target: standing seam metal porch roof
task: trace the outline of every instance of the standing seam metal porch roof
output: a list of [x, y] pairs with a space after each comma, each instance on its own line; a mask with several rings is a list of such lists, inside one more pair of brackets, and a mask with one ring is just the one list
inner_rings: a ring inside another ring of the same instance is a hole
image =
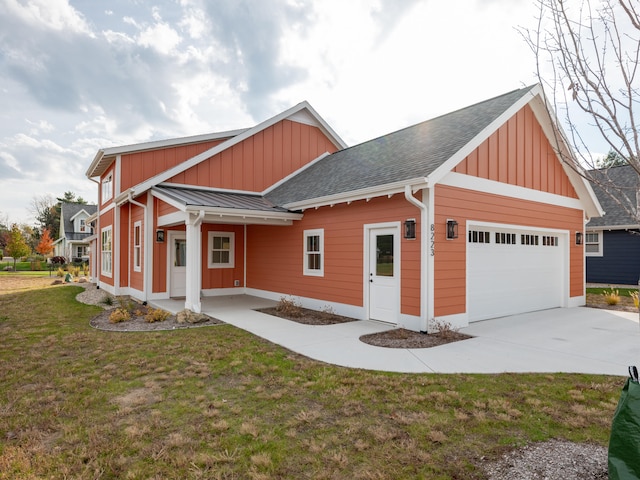
[[305, 169], [267, 194], [266, 198], [279, 206], [402, 181], [419, 177], [427, 177], [534, 87], [530, 86], [479, 103], [334, 153]]
[[259, 195], [235, 193], [172, 187], [164, 186], [156, 186], [151, 189], [178, 202], [186, 207], [190, 206], [210, 208], [219, 208], [249, 210], [264, 212], [268, 212], [289, 213], [289, 210], [276, 206], [268, 200]]

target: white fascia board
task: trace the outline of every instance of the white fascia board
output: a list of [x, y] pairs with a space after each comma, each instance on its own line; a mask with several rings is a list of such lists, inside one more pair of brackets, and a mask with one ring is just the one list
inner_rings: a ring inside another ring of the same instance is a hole
[[625, 230], [636, 230], [640, 229], [640, 225], [636, 224], [630, 224], [628, 225], [619, 225], [591, 226], [593, 227], [586, 226], [585, 229], [587, 231], [602, 231]]
[[82, 213], [83, 213], [88, 216], [89, 216], [88, 212], [84, 209], [81, 209], [81, 210], [71, 217], [70, 220], [72, 222]]
[[[584, 208], [586, 213], [589, 218], [604, 216], [604, 211], [590, 183], [585, 177], [584, 171], [577, 160], [558, 119], [552, 109], [547, 107], [549, 103], [542, 89], [538, 87], [535, 98], [530, 102], [530, 106], [543, 130], [548, 140], [554, 149], [561, 154], [558, 160], [561, 164], [572, 185], [579, 197], [584, 203]], [[562, 158], [571, 159], [571, 163], [559, 160]]]
[[304, 165], [295, 171], [280, 180], [266, 189], [262, 193], [263, 196], [267, 194], [279, 186], [285, 183], [289, 180], [320, 161], [326, 157], [330, 155], [329, 152], [325, 152], [310, 162]]
[[[309, 112], [320, 125], [320, 130], [333, 141], [334, 144], [342, 149], [349, 147], [342, 139], [317, 112], [307, 101], [303, 101], [298, 105], [307, 109]], [[302, 110], [301, 107], [298, 111]]]
[[539, 86], [535, 86], [531, 91], [524, 95], [496, 119], [488, 125], [471, 140], [428, 176], [434, 184], [438, 183], [462, 161], [487, 139], [492, 134], [509, 119], [528, 103], [531, 101], [533, 95], [540, 91]]
[[176, 225], [181, 224], [185, 224], [188, 218], [186, 212], [174, 212], [169, 214], [163, 215], [158, 217], [157, 222], [158, 227], [163, 227]]
[[292, 210], [302, 210], [326, 206], [330, 206], [341, 203], [348, 203], [360, 200], [366, 200], [377, 197], [394, 195], [400, 193], [404, 194], [405, 188], [407, 185], [411, 186], [413, 192], [424, 188], [428, 188], [429, 184], [429, 179], [425, 177], [417, 177], [417, 178], [405, 180], [363, 189], [351, 191], [329, 196], [315, 198], [283, 205], [283, 207]]
[[580, 210], [584, 210], [584, 206], [580, 199], [573, 198], [518, 186], [496, 181], [459, 173], [451, 172], [446, 176], [440, 180], [439, 184], [449, 186], [475, 191], [547, 204]]
[[[209, 158], [230, 148], [253, 136], [271, 126], [305, 109], [314, 115], [321, 124], [327, 124], [315, 112], [306, 101], [305, 101], [249, 129], [245, 130], [241, 133], [204, 152], [193, 157], [135, 186], [134, 189], [136, 195], [140, 194], [154, 186], [164, 182], [172, 177], [189, 169], [195, 166]], [[334, 141], [339, 142], [340, 147], [345, 144], [337, 135]]]

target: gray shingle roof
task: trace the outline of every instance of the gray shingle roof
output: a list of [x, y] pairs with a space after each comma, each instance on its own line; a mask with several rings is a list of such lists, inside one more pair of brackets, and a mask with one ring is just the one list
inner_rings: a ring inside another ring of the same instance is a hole
[[97, 212], [97, 205], [92, 205], [73, 203], [62, 203], [61, 205], [61, 211], [62, 219], [64, 222], [64, 230], [66, 238], [70, 240], [80, 240], [92, 235], [89, 233], [74, 233], [74, 228], [72, 218], [81, 211], [85, 210], [90, 216]]
[[532, 86], [511, 92], [363, 143], [337, 152], [324, 158], [290, 179], [267, 194], [267, 198], [278, 206], [387, 184], [427, 176], [450, 158], [530, 90]]
[[288, 212], [288, 210], [276, 206], [268, 200], [258, 195], [243, 194], [192, 189], [161, 186], [153, 187], [153, 190], [163, 194], [180, 203], [185, 206], [191, 206], [221, 208], [235, 209], [268, 212]]
[[[592, 170], [588, 172], [593, 177], [620, 187], [618, 194], [614, 189], [610, 189], [614, 194], [620, 198], [623, 203], [628, 204], [623, 198], [622, 194], [626, 195], [629, 199], [631, 206], [636, 206], [638, 188], [640, 188], [640, 178], [637, 173], [632, 167], [627, 165], [600, 170]], [[590, 228], [595, 227], [609, 227], [638, 225], [638, 220], [630, 214], [596, 182], [592, 182], [593, 189], [605, 213], [604, 217], [592, 218], [586, 226]]]

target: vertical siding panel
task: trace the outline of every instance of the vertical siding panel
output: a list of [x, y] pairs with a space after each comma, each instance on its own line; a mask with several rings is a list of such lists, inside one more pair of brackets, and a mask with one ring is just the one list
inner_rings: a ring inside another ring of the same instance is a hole
[[492, 180], [497, 181], [499, 177], [499, 161], [498, 138], [498, 131], [497, 131], [489, 137], [489, 166], [487, 178]]
[[488, 178], [489, 166], [489, 150], [487, 142], [483, 142], [478, 148], [477, 176], [481, 178]]
[[301, 128], [301, 124], [295, 122], [291, 122], [291, 151], [292, 149], [291, 158], [292, 162], [291, 167], [291, 171], [294, 171], [298, 169], [301, 163], [301, 156], [302, 158], [301, 149], [301, 134], [302, 136]]
[[525, 146], [525, 124], [523, 111], [521, 109], [516, 116], [516, 173], [516, 185], [521, 186], [525, 186], [525, 168], [524, 161], [526, 153]]
[[220, 186], [224, 187], [232, 184], [233, 174], [232, 166], [233, 160], [233, 147], [232, 149], [228, 149], [221, 152], [221, 168], [222, 172], [221, 178], [221, 182]]
[[500, 127], [498, 131], [498, 178], [495, 180], [502, 182], [508, 182], [508, 123]]
[[507, 123], [508, 129], [508, 183], [514, 185], [517, 183], [517, 124], [516, 120], [517, 116], [513, 116]]
[[478, 160], [479, 154], [478, 149], [475, 149], [468, 157], [467, 170], [467, 174], [470, 175], [474, 176], [478, 176]]
[[280, 122], [273, 126], [273, 165], [272, 178], [282, 178], [286, 176], [284, 173], [283, 146], [283, 139], [284, 135], [283, 130], [283, 122]]
[[292, 134], [291, 130], [292, 122], [288, 121], [284, 121], [283, 124], [282, 147], [282, 156], [283, 172], [283, 176], [285, 176], [292, 172]]
[[539, 191], [541, 187], [541, 165], [542, 161], [541, 154], [541, 143], [543, 136], [539, 126], [536, 122], [533, 129], [532, 150], [533, 171], [532, 174], [533, 183], [531, 187]]
[[543, 135], [542, 140], [543, 140], [540, 147], [540, 191], [548, 191], [548, 173], [549, 153], [548, 146], [550, 146]]

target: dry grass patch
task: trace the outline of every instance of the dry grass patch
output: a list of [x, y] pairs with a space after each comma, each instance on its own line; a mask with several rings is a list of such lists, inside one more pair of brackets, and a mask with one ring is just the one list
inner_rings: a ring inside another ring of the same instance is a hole
[[620, 377], [589, 375], [420, 375], [373, 372], [335, 367], [306, 359], [225, 324], [214, 328], [118, 335], [89, 328], [88, 322], [100, 309], [75, 302], [78, 286], [0, 295], [2, 347], [0, 357], [0, 479], [27, 478], [381, 478], [483, 479], [479, 458], [495, 458], [513, 447], [554, 438], [607, 445], [611, 418], [623, 383]]

